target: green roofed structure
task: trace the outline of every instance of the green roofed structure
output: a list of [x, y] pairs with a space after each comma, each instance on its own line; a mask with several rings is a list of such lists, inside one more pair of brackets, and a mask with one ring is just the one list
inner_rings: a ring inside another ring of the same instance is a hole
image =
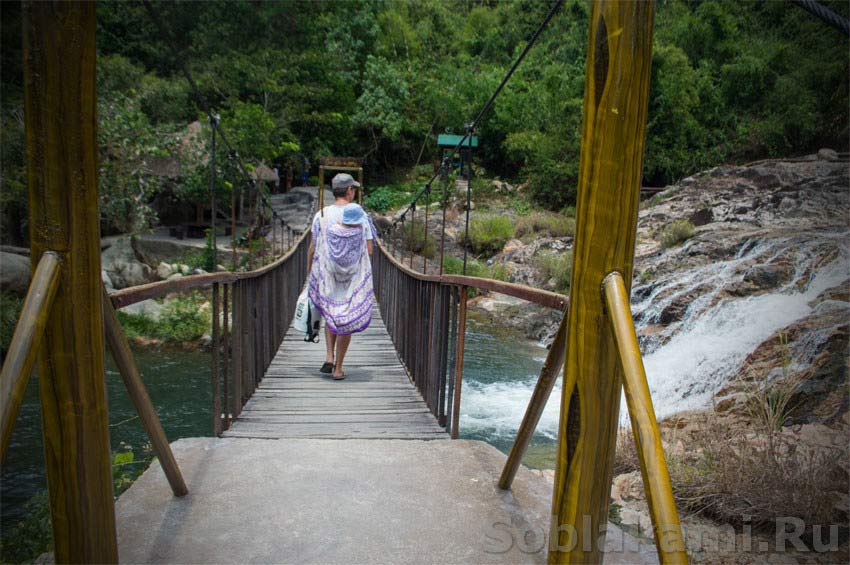
[[[468, 178], [471, 171], [469, 165], [471, 162], [472, 153], [471, 149], [478, 147], [478, 137], [474, 135], [465, 140], [458, 153], [452, 156], [451, 163], [452, 167], [459, 170], [459, 175]], [[448, 154], [453, 149], [463, 140], [463, 135], [440, 134], [437, 140], [437, 144], [441, 149], [441, 162]]]

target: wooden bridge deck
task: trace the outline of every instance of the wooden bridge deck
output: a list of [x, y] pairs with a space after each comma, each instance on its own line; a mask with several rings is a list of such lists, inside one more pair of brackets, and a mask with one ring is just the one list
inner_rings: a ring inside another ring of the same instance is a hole
[[223, 437], [263, 438], [368, 439], [449, 439], [448, 434], [438, 424], [409, 378], [398, 356], [376, 305], [371, 325], [366, 331], [354, 335], [344, 363], [345, 380], [337, 381], [319, 371], [325, 356], [324, 332], [319, 343], [303, 342], [303, 334], [290, 327], [263, 380], [229, 430], [223, 433]]

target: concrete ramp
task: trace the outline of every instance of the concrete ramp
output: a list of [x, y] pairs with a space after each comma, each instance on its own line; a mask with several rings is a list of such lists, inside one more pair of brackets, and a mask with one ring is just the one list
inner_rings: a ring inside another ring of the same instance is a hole
[[[133, 563], [545, 563], [552, 485], [538, 474], [521, 467], [511, 491], [502, 491], [495, 485], [506, 456], [484, 442], [460, 440], [364, 440], [195, 438], [176, 441], [172, 446], [190, 491], [186, 498], [174, 498], [159, 465], [155, 462], [116, 503], [120, 562]], [[612, 525], [607, 544], [619, 551], [606, 555], [606, 563], [656, 562], [654, 547], [645, 542], [641, 545]]]

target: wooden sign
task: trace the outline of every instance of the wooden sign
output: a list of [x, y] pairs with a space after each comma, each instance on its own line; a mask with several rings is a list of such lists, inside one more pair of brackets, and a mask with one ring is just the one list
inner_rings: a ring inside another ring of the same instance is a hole
[[362, 158], [350, 157], [327, 157], [320, 159], [320, 165], [329, 168], [338, 167], [357, 168], [362, 167], [364, 161]]

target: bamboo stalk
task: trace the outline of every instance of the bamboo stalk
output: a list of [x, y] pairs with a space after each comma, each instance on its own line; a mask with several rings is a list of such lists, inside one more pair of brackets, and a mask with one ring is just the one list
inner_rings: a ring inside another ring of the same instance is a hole
[[31, 257], [39, 257], [46, 251], [56, 251], [63, 266], [55, 301], [48, 318], [39, 355], [39, 388], [55, 562], [114, 562], [118, 561], [105, 378], [97, 169], [95, 4], [80, 2], [28, 2], [23, 5], [24, 86]]
[[137, 412], [150, 440], [154, 450], [175, 496], [181, 497], [187, 494], [188, 490], [161, 424], [134, 360], [130, 347], [105, 288], [103, 288], [103, 306], [106, 340], [129, 396]]
[[563, 366], [566, 353], [567, 316], [565, 312], [548, 353], [522, 422], [519, 428], [516, 439], [506, 462], [499, 481], [499, 487], [503, 489], [509, 489], [520, 465], [523, 456], [531, 439]]
[[629, 298], [622, 276], [617, 272], [613, 272], [604, 279], [604, 291], [606, 303], [624, 374], [623, 384], [641, 469], [642, 478], [652, 521], [657, 552], [662, 563], [687, 563], [688, 561], [665, 458], [632, 316], [630, 311]]
[[0, 437], [3, 441], [0, 445], [0, 465], [4, 461], [14, 426], [41, 344], [47, 322], [59, 284], [60, 276], [60, 264], [57, 255], [51, 252], [45, 252], [42, 256], [36, 269], [22, 308], [0, 375], [0, 400], [2, 404], [2, 417], [0, 421]]

